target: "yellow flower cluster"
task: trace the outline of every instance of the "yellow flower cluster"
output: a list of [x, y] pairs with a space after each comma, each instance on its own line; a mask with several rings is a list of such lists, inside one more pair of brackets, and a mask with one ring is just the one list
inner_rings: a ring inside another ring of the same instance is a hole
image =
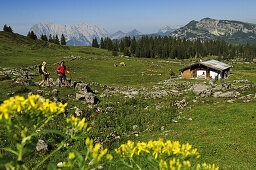
[[139, 142], [135, 145], [133, 141], [129, 141], [125, 144], [123, 144], [117, 149], [115, 149], [115, 152], [123, 157], [133, 157], [134, 154], [138, 155], [142, 152], [143, 153], [152, 154], [155, 159], [156, 159], [161, 155], [169, 155], [167, 156], [176, 155], [180, 155], [184, 157], [185, 158], [189, 156], [200, 157], [199, 152], [198, 154], [197, 149], [192, 149], [192, 145], [188, 144], [182, 144], [182, 145], [177, 141], [172, 141], [168, 140], [164, 143], [163, 139], [158, 139], [160, 140], [154, 141], [150, 140], [150, 141], [146, 143], [144, 142]]
[[107, 153], [108, 149], [103, 149], [103, 147], [101, 147], [100, 143], [96, 143], [94, 147], [93, 144], [93, 139], [87, 138], [86, 140], [86, 144], [89, 154], [92, 155], [93, 160], [94, 164], [95, 162], [99, 162], [104, 155], [106, 155], [106, 157], [108, 160], [112, 160], [113, 159], [112, 155], [108, 154]]
[[76, 117], [73, 115], [72, 114], [71, 118], [68, 118], [66, 119], [67, 123], [71, 124], [72, 128], [76, 129], [75, 130], [75, 132], [80, 131], [84, 129], [87, 129], [88, 132], [91, 128], [92, 127], [88, 127], [88, 123], [85, 122], [85, 118], [79, 119], [81, 118]]
[[176, 170], [184, 169], [188, 169], [192, 166], [191, 165], [190, 161], [182, 161], [182, 163], [179, 159], [173, 158], [173, 159], [169, 161], [169, 164], [165, 161], [161, 159], [159, 163], [159, 166], [161, 170], [170, 169], [174, 170], [178, 169]]
[[66, 105], [67, 107], [67, 103], [65, 104], [60, 103], [58, 104], [54, 102], [52, 102], [48, 99], [44, 100], [41, 96], [37, 95], [29, 95], [28, 98], [25, 99], [24, 97], [20, 96], [11, 97], [10, 99], [4, 101], [0, 106], [0, 121], [4, 116], [4, 119], [8, 120], [10, 115], [14, 114], [19, 113], [21, 114], [29, 112], [30, 114], [33, 110], [33, 113], [37, 113], [38, 114], [39, 112], [43, 114], [56, 114], [63, 113], [65, 110]]
[[208, 164], [205, 163], [201, 164], [197, 164], [197, 168], [195, 169], [200, 170], [219, 170], [219, 166], [218, 168], [215, 164]]
[[[191, 162], [187, 160], [188, 161], [182, 161], [182, 163], [179, 159], [173, 158], [173, 159], [169, 161], [169, 164], [165, 161], [161, 159], [159, 163], [159, 166], [161, 170], [169, 169], [174, 170], [187, 169], [191, 169]], [[196, 169], [197, 170], [219, 170], [219, 167], [215, 166], [215, 164], [208, 164], [204, 163], [202, 164], [197, 164]]]

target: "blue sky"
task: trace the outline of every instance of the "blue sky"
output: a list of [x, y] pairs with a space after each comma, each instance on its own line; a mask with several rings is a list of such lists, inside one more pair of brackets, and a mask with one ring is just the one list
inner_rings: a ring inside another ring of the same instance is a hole
[[0, 27], [2, 28], [4, 24], [10, 25], [16, 33], [27, 34], [31, 26], [37, 23], [43, 23], [50, 22], [60, 24], [79, 24], [83, 23], [94, 24], [104, 28], [111, 33], [121, 30], [127, 32], [135, 28], [144, 33], [148, 33], [157, 32], [162, 27], [166, 25], [184, 25], [193, 20], [199, 20], [206, 17], [217, 19], [222, 19], [237, 20], [247, 22], [256, 23], [256, 0], [0, 0]]

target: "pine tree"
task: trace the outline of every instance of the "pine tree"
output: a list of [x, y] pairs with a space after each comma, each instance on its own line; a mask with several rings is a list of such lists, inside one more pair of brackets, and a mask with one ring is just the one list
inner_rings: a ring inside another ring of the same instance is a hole
[[60, 43], [58, 36], [57, 34], [54, 39], [54, 43], [59, 45]]
[[5, 32], [8, 32], [13, 33], [13, 31], [11, 27], [6, 25], [6, 23], [3, 28], [4, 33]]
[[99, 48], [99, 45], [96, 37], [95, 37], [92, 42], [92, 47]]
[[124, 46], [124, 41], [122, 39], [119, 45], [120, 49], [120, 52], [124, 52], [125, 44]]
[[131, 43], [130, 37], [125, 37], [124, 40], [124, 47], [130, 47], [130, 43]]
[[49, 40], [48, 41], [52, 43], [54, 43], [54, 40], [51, 33], [49, 36]]
[[29, 31], [31, 32], [28, 32], [27, 37], [28, 37], [34, 40], [37, 40], [37, 37], [33, 31]]
[[106, 49], [110, 51], [114, 50], [113, 49], [113, 43], [111, 39], [107, 37], [107, 38], [104, 39], [104, 43], [105, 49]]
[[134, 36], [132, 40], [131, 39], [130, 50], [132, 54], [135, 54], [136, 48], [136, 40]]
[[100, 43], [100, 48], [105, 49], [104, 39], [102, 37]]
[[46, 41], [47, 43], [48, 40], [46, 35], [42, 34], [41, 36], [41, 40]]
[[61, 45], [66, 45], [66, 40], [64, 34], [62, 34], [61, 37]]
[[13, 33], [13, 31], [11, 27], [9, 25], [8, 30], [8, 32]]
[[29, 31], [27, 35], [27, 37], [29, 37], [30, 39], [31, 35], [31, 32]]
[[130, 51], [128, 47], [125, 47], [124, 50], [124, 55], [126, 56], [130, 56], [131, 55]]
[[5, 32], [8, 32], [8, 26], [5, 24], [3, 28], [4, 33]]
[[115, 40], [113, 44], [113, 51], [119, 51], [119, 45], [118, 40]]

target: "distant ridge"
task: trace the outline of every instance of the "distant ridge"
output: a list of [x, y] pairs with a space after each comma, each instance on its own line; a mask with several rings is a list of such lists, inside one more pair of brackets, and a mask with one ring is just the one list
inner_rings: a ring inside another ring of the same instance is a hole
[[54, 35], [58, 35], [60, 39], [61, 34], [64, 34], [66, 39], [67, 45], [82, 46], [89, 46], [94, 38], [100, 39], [102, 37], [106, 37], [110, 34], [102, 28], [99, 28], [98, 26], [90, 24], [80, 24], [70, 25], [54, 24], [49, 22], [45, 24], [36, 24], [29, 30], [32, 31], [36, 34], [39, 39], [41, 35], [41, 34], [45, 34], [49, 37], [50, 34]]
[[241, 44], [250, 43], [256, 43], [256, 24], [247, 23], [238, 21], [228, 20], [219, 20], [208, 18], [204, 18], [199, 21], [195, 21], [193, 20], [183, 27], [182, 27], [171, 33], [170, 32], [170, 36], [175, 37], [184, 38], [192, 40], [199, 38], [202, 40], [208, 40], [212, 39], [219, 40], [224, 40], [230, 43], [236, 43], [234, 44], [243, 43]]
[[112, 40], [117, 39], [121, 39], [127, 36], [133, 37], [136, 36], [134, 37], [138, 36], [143, 35], [142, 33], [135, 29], [133, 29], [133, 30], [127, 33], [125, 33], [121, 31], [117, 31], [116, 33], [112, 34], [109, 36]]

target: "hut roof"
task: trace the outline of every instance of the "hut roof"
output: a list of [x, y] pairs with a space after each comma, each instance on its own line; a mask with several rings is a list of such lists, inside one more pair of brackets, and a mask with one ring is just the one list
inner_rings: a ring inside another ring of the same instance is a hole
[[229, 65], [219, 61], [215, 60], [208, 60], [210, 61], [205, 61], [194, 64], [193, 64], [182, 69], [179, 70], [182, 71], [183, 71], [195, 65], [200, 65], [200, 64], [213, 69], [215, 70], [222, 71], [231, 67], [233, 67]]

